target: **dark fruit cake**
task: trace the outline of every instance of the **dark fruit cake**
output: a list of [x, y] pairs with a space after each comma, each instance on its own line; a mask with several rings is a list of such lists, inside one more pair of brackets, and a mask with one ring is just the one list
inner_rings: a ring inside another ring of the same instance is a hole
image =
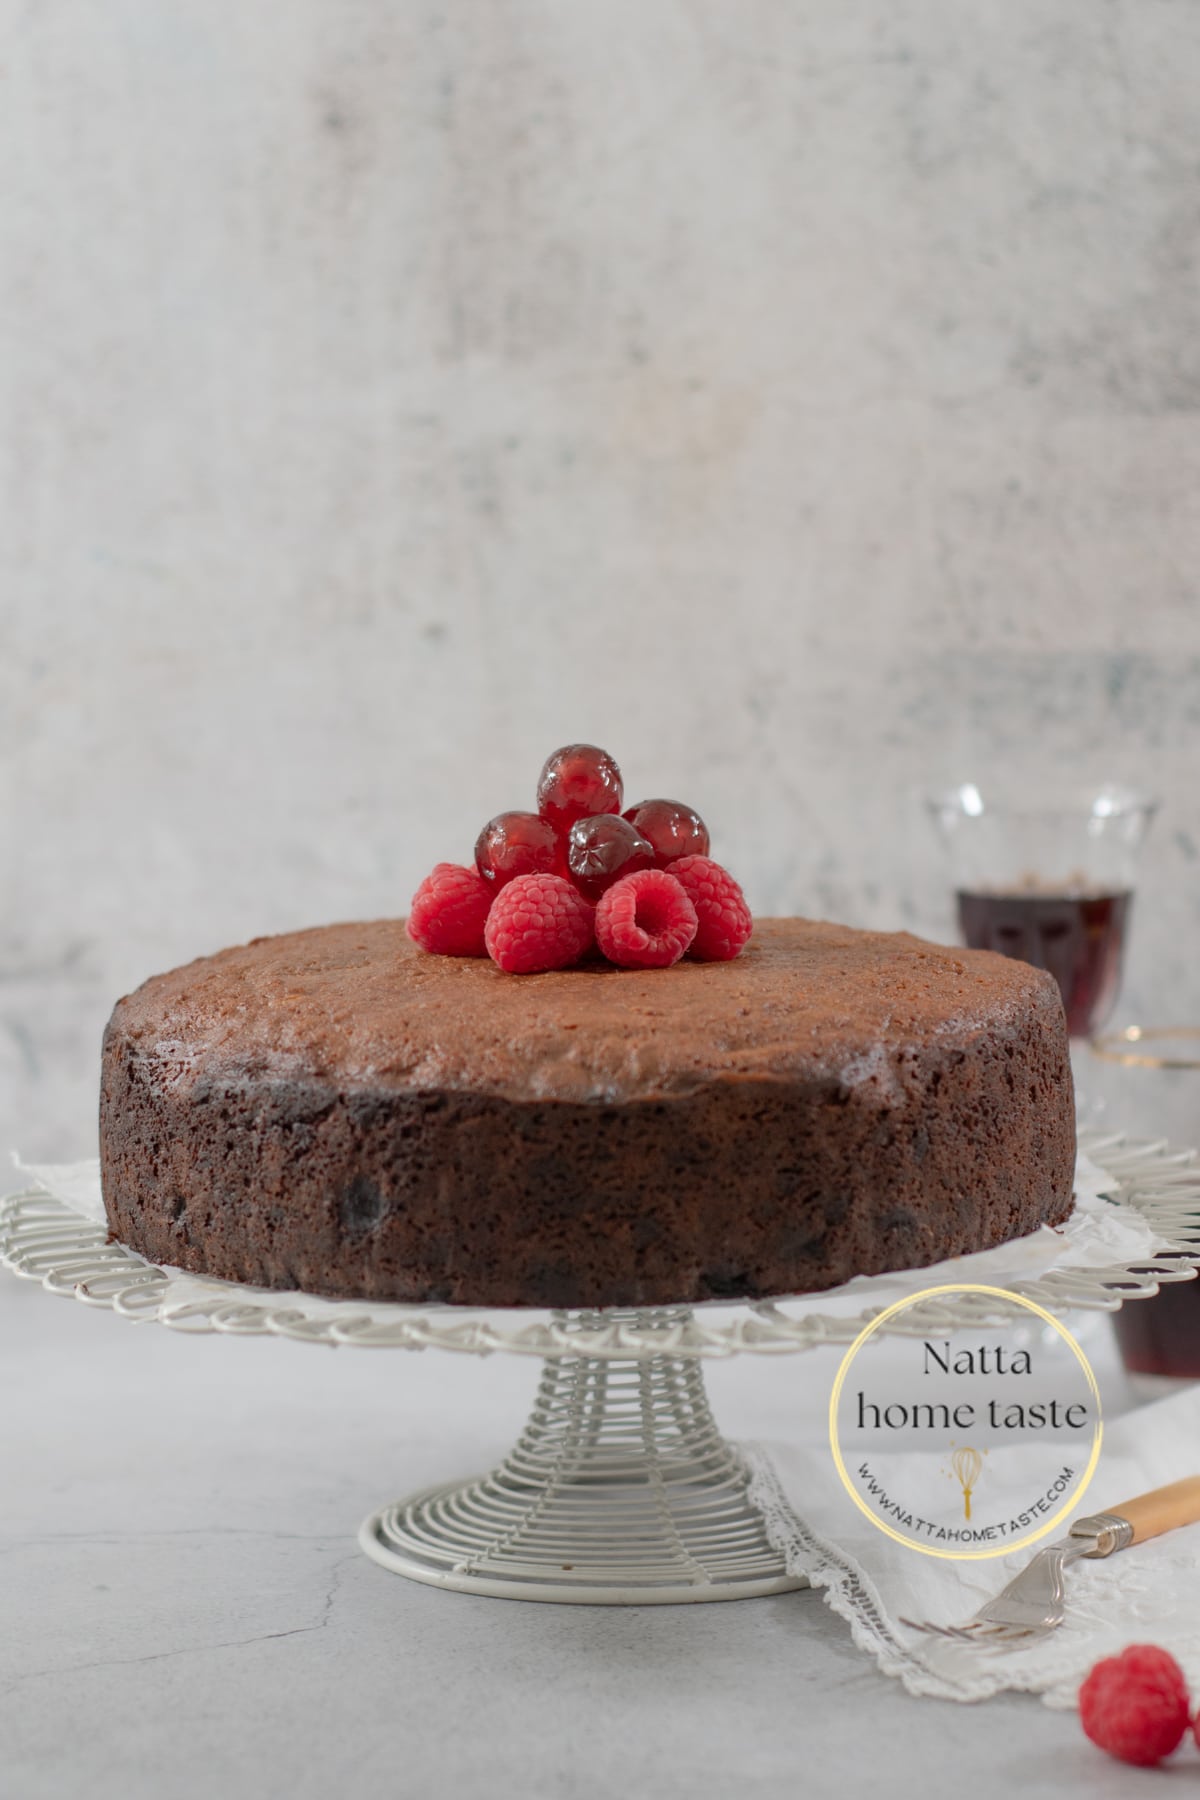
[[[929, 1264], [1061, 1221], [1071, 1208], [1074, 1143], [1072, 1085], [1062, 1004], [1052, 978], [1014, 960], [798, 919], [760, 920], [744, 949], [740, 890], [696, 849], [697, 833], [681, 809], [669, 828], [695, 860], [687, 907], [726, 904], [734, 935], [692, 939], [692, 954], [731, 958], [616, 968], [601, 960], [516, 976], [483, 955], [427, 955], [396, 921], [341, 925], [253, 942], [154, 978], [117, 1005], [105, 1035], [100, 1122], [104, 1195], [113, 1235], [156, 1261], [259, 1286], [341, 1296], [493, 1306], [627, 1306], [817, 1291], [861, 1274]], [[488, 905], [459, 875], [434, 897], [448, 941], [476, 943]], [[569, 834], [578, 804], [614, 817], [621, 794], [604, 769], [603, 812], [573, 762], [552, 770], [551, 794]], [[694, 929], [677, 898], [642, 947]], [[608, 901], [617, 947], [630, 904]]]

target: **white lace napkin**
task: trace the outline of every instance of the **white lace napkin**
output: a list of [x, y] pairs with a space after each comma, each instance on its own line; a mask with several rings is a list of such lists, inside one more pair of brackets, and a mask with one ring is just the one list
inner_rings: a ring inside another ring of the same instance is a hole
[[43, 1188], [75, 1212], [96, 1223], [106, 1223], [106, 1215], [102, 1194], [98, 1159], [91, 1159], [69, 1164], [49, 1165], [24, 1163], [17, 1152], [12, 1152], [12, 1161], [18, 1174], [29, 1179], [35, 1186]]
[[[1073, 1708], [1079, 1683], [1095, 1661], [1134, 1642], [1150, 1641], [1169, 1649], [1181, 1662], [1193, 1694], [1200, 1689], [1200, 1523], [1099, 1560], [1079, 1560], [1066, 1571], [1066, 1620], [1052, 1635], [1023, 1649], [995, 1652], [912, 1632], [898, 1622], [903, 1617], [959, 1624], [1031, 1559], [1037, 1546], [1006, 1557], [964, 1563], [925, 1556], [888, 1538], [859, 1513], [837, 1479], [824, 1427], [829, 1381], [807, 1383], [821, 1404], [800, 1423], [804, 1442], [750, 1446], [744, 1452], [753, 1472], [752, 1493], [767, 1516], [769, 1534], [793, 1573], [803, 1573], [850, 1626], [855, 1643], [913, 1693], [971, 1702], [1007, 1689], [1041, 1692], [1050, 1707]], [[1200, 1384], [1107, 1423], [1100, 1462], [1080, 1511], [1102, 1511], [1168, 1482], [1200, 1473]], [[837, 1351], [816, 1353], [831, 1380]]]

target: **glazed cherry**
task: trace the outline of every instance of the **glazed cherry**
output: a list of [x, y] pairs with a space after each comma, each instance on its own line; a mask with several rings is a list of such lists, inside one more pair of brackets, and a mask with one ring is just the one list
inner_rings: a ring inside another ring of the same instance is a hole
[[548, 821], [537, 814], [524, 811], [509, 811], [496, 816], [481, 831], [475, 845], [475, 862], [481, 876], [497, 890], [519, 875], [542, 873], [565, 876], [566, 868], [563, 840]]
[[622, 876], [653, 867], [654, 847], [630, 823], [618, 816], [607, 814], [578, 820], [572, 826], [567, 838], [567, 863], [570, 876], [581, 893], [593, 903]]
[[710, 844], [709, 832], [703, 821], [694, 809], [681, 802], [660, 798], [644, 801], [626, 810], [622, 816], [649, 841], [653, 849], [656, 868], [667, 869], [674, 861], [689, 855], [708, 855]]
[[561, 832], [566, 832], [576, 821], [600, 815], [620, 814], [623, 795], [622, 777], [617, 763], [607, 752], [591, 744], [572, 744], [559, 749], [547, 759], [538, 781], [537, 804], [539, 813]]

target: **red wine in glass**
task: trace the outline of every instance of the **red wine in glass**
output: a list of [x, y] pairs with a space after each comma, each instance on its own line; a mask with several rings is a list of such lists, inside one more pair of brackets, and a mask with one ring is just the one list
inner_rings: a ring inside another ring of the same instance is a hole
[[1117, 996], [1132, 899], [1131, 891], [1053, 892], [1031, 887], [991, 891], [957, 890], [960, 929], [967, 947], [991, 950], [1029, 963], [1054, 975], [1062, 995], [1070, 1035], [1089, 1036], [1108, 1018]]
[[1116, 1333], [1126, 1368], [1134, 1373], [1200, 1379], [1200, 1279], [1187, 1282], [1163, 1285], [1153, 1298], [1127, 1301], [1115, 1315]]

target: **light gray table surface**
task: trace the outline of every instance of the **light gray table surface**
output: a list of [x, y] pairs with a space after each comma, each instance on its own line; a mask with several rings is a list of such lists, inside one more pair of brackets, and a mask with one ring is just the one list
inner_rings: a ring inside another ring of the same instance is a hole
[[[913, 1698], [874, 1670], [813, 1591], [733, 1604], [633, 1609], [541, 1605], [452, 1595], [391, 1576], [358, 1553], [354, 1529], [374, 1505], [434, 1479], [474, 1472], [503, 1451], [521, 1425], [538, 1367], [525, 1359], [329, 1349], [261, 1339], [184, 1338], [61, 1299], [0, 1273], [0, 1379], [3, 1385], [3, 1507], [0, 1516], [0, 1792], [5, 1800], [294, 1796], [523, 1796], [883, 1794], [986, 1800], [993, 1794], [1102, 1798], [1128, 1793], [1131, 1774], [1087, 1745], [1074, 1718], [1017, 1695], [970, 1707]], [[797, 1383], [826, 1378], [810, 1355], [769, 1362], [749, 1357], [709, 1367], [712, 1402], [730, 1435], [783, 1436]]]

